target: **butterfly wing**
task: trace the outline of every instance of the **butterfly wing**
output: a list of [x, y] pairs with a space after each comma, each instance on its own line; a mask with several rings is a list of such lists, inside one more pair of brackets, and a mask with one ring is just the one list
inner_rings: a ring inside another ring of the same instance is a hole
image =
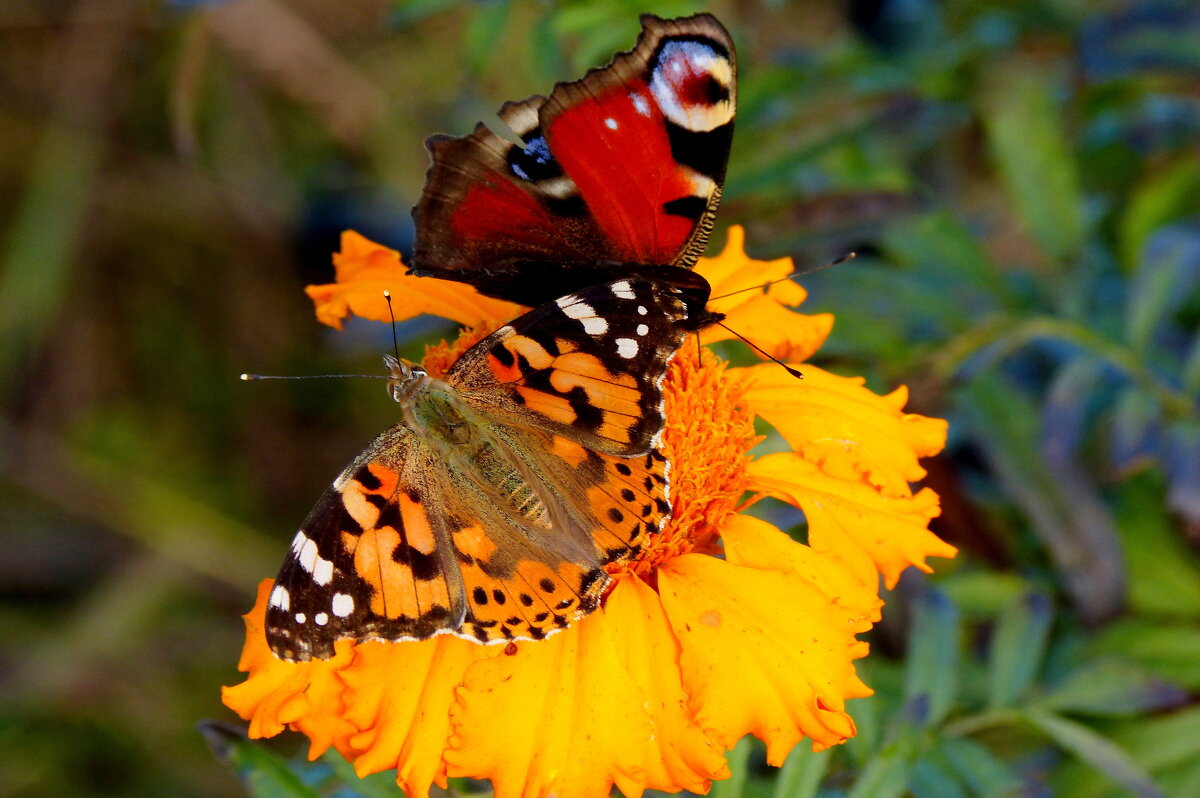
[[[275, 581], [266, 616], [266, 639], [276, 655], [288, 661], [330, 658], [337, 639], [404, 641], [450, 632], [480, 642], [540, 639], [595, 609], [608, 582], [597, 546], [625, 550], [631, 537], [625, 529], [623, 541], [603, 531], [600, 543], [593, 542], [591, 512], [567, 506], [546, 507], [556, 497], [547, 480], [558, 471], [533, 473], [530, 458], [519, 453], [533, 448], [534, 442], [508, 439], [518, 446], [507, 474], [491, 483], [479, 480], [479, 470], [452, 459], [441, 459], [407, 427], [400, 425], [379, 436], [328, 488], [301, 527]], [[520, 471], [527, 470], [534, 485], [524, 484]], [[507, 495], [499, 487], [519, 485]]]
[[736, 95], [734, 47], [728, 34], [715, 18], [703, 14], [668, 22], [646, 14], [637, 46], [577, 81], [558, 84], [548, 98], [537, 96], [504, 105], [498, 115], [522, 141], [514, 144], [480, 125], [467, 137], [436, 136], [427, 141], [432, 160], [423, 194], [413, 213], [417, 230], [412, 273], [470, 283], [485, 294], [533, 306], [613, 277], [640, 273], [639, 265], [690, 267], [704, 248], [720, 198], [733, 128]]
[[545, 430], [572, 440], [595, 452], [624, 457], [646, 454], [656, 445], [664, 424], [661, 384], [670, 361], [688, 333], [686, 307], [670, 286], [652, 280], [625, 279], [597, 285], [544, 304], [489, 335], [465, 353], [448, 372], [446, 380], [463, 394], [464, 399], [490, 416], [512, 425]]
[[657, 444], [663, 425], [661, 383], [670, 360], [686, 335], [686, 307], [670, 287], [650, 280], [628, 279], [597, 285], [536, 308], [475, 344], [453, 365], [444, 382], [471, 412], [456, 420], [470, 427], [465, 444], [452, 447], [410, 418], [376, 438], [327, 490], [303, 524], [280, 571], [268, 605], [266, 635], [275, 655], [290, 660], [331, 657], [336, 639], [418, 640], [446, 632], [482, 642], [543, 638], [596, 608], [609, 580], [602, 566], [632, 558], [670, 516], [668, 465]]
[[534, 309], [480, 341], [458, 360], [446, 377], [467, 402], [522, 440], [515, 448], [526, 453], [535, 479], [550, 488], [558, 500], [549, 504], [577, 520], [573, 523], [558, 521], [555, 528], [579, 528], [586, 534], [602, 564], [631, 560], [670, 517], [669, 464], [659, 445], [664, 423], [661, 385], [670, 361], [688, 333], [687, 306], [669, 286], [651, 280], [627, 279], [593, 286]]

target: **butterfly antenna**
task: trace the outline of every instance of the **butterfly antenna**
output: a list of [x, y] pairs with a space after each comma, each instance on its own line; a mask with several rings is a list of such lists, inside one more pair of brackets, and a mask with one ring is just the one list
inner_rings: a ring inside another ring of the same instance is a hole
[[803, 379], [803, 374], [798, 370], [788, 365], [779, 359], [770, 354], [741, 334], [721, 322], [717, 322], [717, 326], [721, 327], [737, 337], [766, 358], [782, 367], [792, 376], [798, 379]]
[[315, 379], [346, 378], [387, 379], [392, 379], [388, 376], [375, 374], [371, 375], [363, 374], [341, 374], [319, 375], [286, 376], [274, 375], [265, 375], [242, 373], [238, 378], [244, 381], [271, 380], [300, 380]]
[[790, 280], [796, 277], [812, 274], [857, 258], [857, 253], [852, 251], [840, 257], [819, 266], [795, 271], [781, 278], [727, 293], [716, 297], [712, 297], [711, 300], [717, 300], [751, 291], [765, 290], [773, 285]]
[[396, 320], [394, 314], [390, 292], [385, 289], [382, 293], [387, 304], [391, 321], [391, 328], [393, 340], [394, 354], [397, 360], [401, 360], [398, 347], [398, 340], [396, 326]]

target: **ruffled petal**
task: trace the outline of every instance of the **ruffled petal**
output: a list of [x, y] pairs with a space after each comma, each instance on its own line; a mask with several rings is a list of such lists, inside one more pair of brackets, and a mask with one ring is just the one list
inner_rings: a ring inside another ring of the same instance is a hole
[[[771, 295], [758, 294], [739, 305], [728, 313], [724, 324], [777, 359], [787, 362], [806, 361], [823, 345], [833, 328], [834, 318], [831, 314], [800, 314], [782, 305]], [[701, 334], [702, 342], [707, 343], [734, 338], [732, 333], [715, 325]]]
[[[940, 512], [937, 494], [927, 488], [911, 496], [888, 496], [865, 482], [828, 474], [815, 464], [795, 453], [786, 452], [767, 455], [752, 462], [748, 468], [750, 489], [780, 498], [802, 509], [809, 523], [809, 543], [816, 551], [829, 552], [852, 564], [868, 557], [883, 576], [888, 587], [894, 586], [904, 568], [913, 565], [927, 572], [933, 570], [924, 562], [927, 556], [953, 557], [957, 550], [928, 531], [928, 522]], [[853, 570], [873, 586], [875, 579], [858, 565]]]
[[353, 764], [360, 776], [393, 768], [397, 768], [397, 782], [409, 798], [427, 798], [431, 782], [446, 788], [446, 764], [442, 757], [451, 735], [449, 708], [468, 668], [477, 662], [503, 654], [495, 647], [484, 647], [462, 639], [443, 635], [427, 641], [394, 643], [372, 642], [357, 645], [354, 666], [342, 673], [347, 686], [345, 718], [361, 731], [350, 740], [357, 754]]
[[727, 561], [733, 564], [761, 570], [775, 570], [793, 574], [815, 588], [822, 591], [830, 600], [867, 618], [873, 622], [878, 621], [883, 603], [874, 589], [866, 586], [843, 561], [831, 552], [821, 552], [800, 543], [766, 521], [742, 513], [731, 517], [722, 525], [721, 534]]
[[274, 736], [288, 727], [301, 731], [310, 738], [309, 758], [314, 760], [332, 745], [344, 752], [351, 749], [349, 741], [356, 729], [343, 717], [343, 685], [338, 673], [352, 661], [351, 641], [340, 641], [336, 647], [336, 655], [328, 660], [297, 663], [284, 662], [274, 657], [267, 645], [263, 625], [273, 580], [267, 579], [260, 583], [255, 605], [244, 617], [247, 635], [238, 669], [251, 675], [239, 685], [222, 687], [222, 701], [249, 723], [249, 736], [256, 739]]
[[687, 708], [687, 695], [679, 669], [679, 644], [668, 622], [658, 594], [638, 578], [631, 576], [620, 581], [608, 597], [604, 612], [606, 628], [617, 638], [621, 647], [629, 688], [638, 691], [650, 718], [652, 733], [650, 739], [643, 741], [647, 787], [665, 792], [687, 791], [706, 794], [712, 780], [727, 778], [730, 773], [721, 747], [704, 734]]
[[343, 320], [350, 314], [378, 321], [390, 321], [387, 303], [383, 296], [384, 289], [390, 292], [396, 320], [403, 320], [425, 313], [430, 313], [450, 319], [466, 326], [478, 326], [486, 322], [502, 322], [518, 316], [523, 308], [512, 303], [485, 297], [467, 284], [407, 274], [397, 251], [372, 242], [354, 231], [345, 231], [342, 235], [342, 250], [333, 255], [336, 283], [309, 286], [304, 290], [314, 302], [318, 321], [341, 330]]
[[912, 495], [908, 483], [922, 479], [926, 473], [917, 458], [938, 453], [945, 444], [947, 425], [945, 421], [902, 412], [907, 393], [903, 388], [881, 398], [864, 387], [864, 379], [840, 377], [809, 365], [802, 366], [804, 380], [797, 380], [777, 366], [767, 364], [737, 370], [745, 381], [744, 398], [750, 408], [779, 432], [798, 455], [819, 466], [827, 475], [848, 480], [864, 479], [887, 496], [900, 497]]
[[552, 795], [574, 798], [605, 798], [615, 784], [627, 798], [638, 798], [646, 781], [645, 755], [652, 728], [641, 691], [629, 682], [616, 639], [624, 631], [615, 629], [600, 610], [544, 641], [518, 643], [514, 654], [479, 662], [468, 671], [458, 692], [458, 702], [450, 710], [454, 733], [445, 756], [450, 774], [491, 779], [496, 798], [541, 798]]
[[815, 751], [842, 742], [855, 734], [854, 722], [845, 711], [846, 685], [855, 683], [851, 658], [865, 654], [865, 646], [853, 637], [871, 626], [867, 617], [840, 605], [794, 574], [748, 568], [699, 554], [686, 554], [663, 564], [658, 573], [659, 591], [669, 621], [681, 645], [680, 665], [689, 694], [689, 705], [701, 727], [729, 748], [749, 732], [766, 742], [768, 763], [780, 766], [793, 746], [804, 736], [811, 738]]
[[[798, 284], [789, 280], [761, 289], [767, 283], [784, 278], [794, 271], [794, 262], [788, 257], [762, 262], [751, 258], [744, 251], [745, 229], [735, 225], [728, 229], [725, 250], [711, 258], [700, 258], [695, 270], [705, 277], [713, 288], [709, 308], [727, 314], [726, 325], [775, 357], [786, 360], [805, 360], [820, 347], [832, 330], [833, 318], [830, 314], [804, 315], [789, 310], [803, 303], [808, 293]], [[736, 337], [721, 326], [713, 326], [701, 332], [701, 341], [706, 344]]]

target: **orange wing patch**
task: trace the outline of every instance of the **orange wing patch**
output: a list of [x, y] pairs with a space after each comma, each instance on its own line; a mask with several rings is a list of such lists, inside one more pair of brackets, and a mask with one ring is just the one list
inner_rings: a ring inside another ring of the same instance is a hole
[[387, 525], [365, 529], [360, 535], [343, 533], [342, 542], [348, 552], [353, 552], [354, 573], [371, 588], [370, 605], [371, 612], [383, 618], [403, 621], [420, 619], [434, 608], [447, 609], [453, 605], [446, 579], [441, 572], [436, 554], [436, 541], [428, 520], [420, 505], [401, 493], [398, 502], [402, 529]]
[[658, 533], [671, 515], [669, 496], [668, 460], [656, 449], [644, 456], [628, 458], [601, 455], [604, 465], [604, 480], [587, 490], [588, 502], [601, 526], [592, 534], [604, 564], [627, 562], [639, 553], [651, 535]]
[[490, 576], [478, 562], [462, 567], [468, 603], [468, 613], [463, 628], [481, 642], [486, 643], [518, 639], [540, 640], [596, 609], [609, 579], [600, 569], [588, 569], [572, 563], [561, 563], [556, 570], [541, 562], [523, 561], [506, 577]]

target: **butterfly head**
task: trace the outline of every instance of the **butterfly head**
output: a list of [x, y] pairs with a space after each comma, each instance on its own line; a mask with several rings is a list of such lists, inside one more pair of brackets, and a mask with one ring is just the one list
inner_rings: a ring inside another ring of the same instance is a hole
[[426, 371], [422, 366], [386, 353], [383, 357], [384, 364], [390, 376], [388, 383], [388, 392], [397, 403], [404, 404], [408, 402], [416, 391], [430, 379]]

